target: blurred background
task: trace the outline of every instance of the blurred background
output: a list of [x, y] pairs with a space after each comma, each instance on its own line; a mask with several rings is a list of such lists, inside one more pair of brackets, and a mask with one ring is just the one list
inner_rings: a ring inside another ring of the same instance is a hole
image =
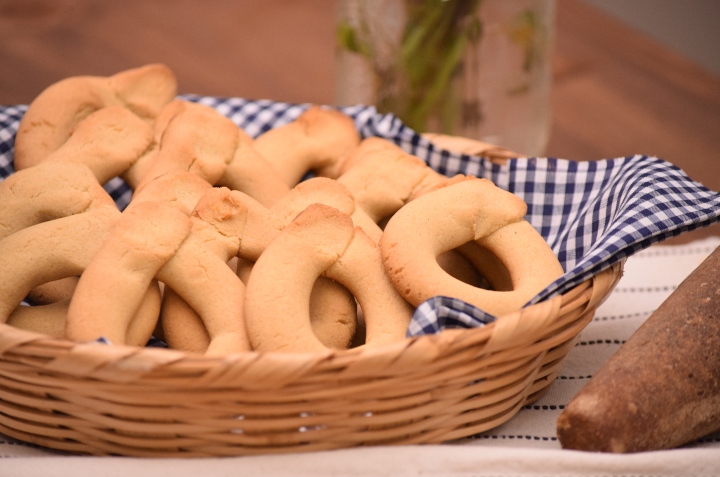
[[614, 17], [696, 62], [716, 74], [720, 75], [720, 2], [715, 0], [583, 0], [587, 3], [610, 14]]
[[[83, 74], [108, 75], [147, 63], [162, 62], [173, 68], [178, 78], [180, 93], [267, 99], [290, 102], [332, 104], [335, 100], [336, 11], [333, 0], [126, 0], [122, 2], [103, 2], [88, 0], [0, 0], [0, 105], [27, 104], [49, 84], [69, 76]], [[720, 2], [713, 0], [557, 0], [555, 38], [552, 61], [551, 127], [545, 155], [569, 159], [590, 160], [638, 154], [657, 155], [683, 168], [690, 177], [720, 191], [720, 61]]]

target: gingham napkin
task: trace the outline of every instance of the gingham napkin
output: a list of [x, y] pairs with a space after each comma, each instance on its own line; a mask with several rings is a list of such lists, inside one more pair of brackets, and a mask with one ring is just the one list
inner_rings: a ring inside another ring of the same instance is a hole
[[[358, 106], [341, 109], [353, 118], [362, 137], [377, 136], [389, 139], [425, 161], [437, 171], [449, 175], [461, 173], [490, 179], [499, 186], [521, 197], [528, 205], [527, 219], [548, 242], [558, 257], [566, 273], [533, 299], [530, 304], [568, 290], [620, 260], [669, 237], [720, 221], [720, 193], [712, 191], [693, 181], [677, 167], [656, 157], [637, 155], [605, 160], [579, 162], [553, 158], [515, 158], [500, 166], [484, 158], [453, 153], [438, 148], [406, 126], [394, 116], [378, 114], [373, 107]], [[201, 96], [184, 96], [187, 100], [199, 102], [213, 107], [255, 137], [270, 129], [287, 123], [298, 117], [309, 105]], [[435, 297], [419, 306], [407, 332], [411, 336], [437, 332], [448, 327], [475, 327], [491, 322], [494, 317], [466, 303], [447, 297]], [[0, 108], [0, 176], [5, 177], [13, 172], [12, 155], [13, 139], [26, 106]], [[121, 209], [129, 202], [132, 190], [117, 177], [105, 186]]]

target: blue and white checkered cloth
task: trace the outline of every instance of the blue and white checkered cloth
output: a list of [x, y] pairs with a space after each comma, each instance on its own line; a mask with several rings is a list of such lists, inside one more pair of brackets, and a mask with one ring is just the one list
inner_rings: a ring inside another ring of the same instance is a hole
[[[677, 167], [658, 158], [639, 155], [594, 161], [575, 161], [552, 158], [514, 158], [501, 166], [481, 157], [453, 153], [435, 147], [392, 115], [379, 115], [373, 107], [357, 106], [341, 109], [351, 116], [363, 137], [377, 136], [389, 139], [425, 161], [437, 171], [447, 175], [462, 173], [490, 179], [499, 186], [521, 197], [528, 205], [527, 219], [544, 237], [558, 257], [566, 273], [533, 299], [532, 303], [566, 291], [619, 261], [655, 243], [676, 235], [720, 221], [720, 193], [712, 191], [693, 181]], [[200, 96], [183, 97], [213, 107], [255, 137], [272, 128], [290, 122], [299, 116], [309, 105]], [[435, 297], [418, 306], [408, 331], [408, 336], [435, 333], [445, 328], [482, 326], [495, 318], [464, 302], [447, 297]], [[0, 178], [13, 174], [13, 140], [26, 106], [0, 107]], [[129, 202], [132, 190], [117, 177], [105, 186], [121, 209]]]

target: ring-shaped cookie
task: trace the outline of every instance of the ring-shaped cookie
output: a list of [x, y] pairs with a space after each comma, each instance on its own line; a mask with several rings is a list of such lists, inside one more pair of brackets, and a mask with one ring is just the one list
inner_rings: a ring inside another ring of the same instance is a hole
[[[419, 158], [407, 153], [398, 146], [385, 139], [370, 137], [363, 140], [358, 147], [349, 154], [343, 165], [342, 173], [337, 181], [348, 189], [354, 197], [361, 215], [378, 224], [384, 223], [396, 212], [408, 202], [428, 190], [447, 182], [448, 178], [432, 169]], [[477, 272], [478, 264], [473, 260], [478, 256], [473, 247], [465, 247], [459, 250], [451, 250], [439, 256], [438, 261], [443, 269], [455, 277], [471, 285], [478, 286], [484, 283], [484, 278]], [[378, 242], [383, 230], [370, 235]], [[372, 230], [372, 226], [364, 226], [365, 231]]]
[[[246, 228], [248, 213], [246, 204], [227, 188], [209, 188], [197, 202], [189, 218], [191, 226], [189, 241], [202, 249], [203, 253], [210, 253], [217, 259], [217, 263], [226, 263], [239, 252], [242, 231]], [[171, 348], [203, 353], [208, 350], [214, 337], [209, 328], [214, 328], [213, 332], [221, 327], [204, 322], [210, 318], [204, 317], [171, 286], [166, 286], [163, 301], [163, 308], [160, 319], [163, 337]], [[235, 281], [241, 280], [233, 275], [231, 286], [237, 285]], [[244, 286], [241, 282], [242, 287], [240, 293], [244, 293]], [[233, 272], [232, 268], [225, 266], [229, 271]]]
[[301, 212], [311, 204], [318, 203], [331, 206], [346, 214], [351, 216], [354, 224], [361, 227], [377, 244], [382, 231], [372, 218], [357, 204], [354, 196], [343, 184], [336, 180], [324, 177], [312, 177], [298, 184], [293, 188], [270, 209], [282, 224], [288, 224]]
[[[111, 227], [119, 218], [121, 214], [114, 205], [101, 206], [83, 213], [72, 215], [41, 223], [22, 229], [0, 240], [0, 256], [4, 257], [0, 264], [0, 322], [6, 322], [31, 290], [42, 284], [68, 277], [80, 276], [89, 265], [95, 253], [106, 238]], [[142, 291], [144, 299], [149, 301], [137, 310], [142, 314], [136, 314], [129, 326], [132, 328], [138, 326], [144, 330], [148, 329], [147, 323], [157, 319], [159, 311], [159, 290], [147, 288]], [[126, 336], [127, 343], [141, 346], [145, 345], [149, 336], [144, 332], [129, 330]], [[39, 306], [27, 316], [42, 312], [43, 306]], [[57, 308], [51, 316], [57, 316]]]
[[[308, 352], [327, 351], [327, 347], [321, 343], [312, 331], [309, 314], [311, 292], [314, 284], [321, 275], [335, 279], [352, 291], [362, 305], [368, 328], [374, 326], [377, 343], [403, 339], [412, 313], [411, 307], [398, 295], [384, 276], [377, 245], [360, 229], [354, 226], [350, 217], [334, 208], [323, 204], [312, 204], [285, 228], [258, 259], [248, 280], [245, 307], [245, 316], [248, 334], [254, 349], [290, 352]], [[387, 320], [387, 329], [382, 330], [381, 320]], [[378, 292], [384, 281], [387, 286], [382, 292]], [[369, 260], [375, 254], [377, 261]], [[296, 260], [299, 255], [304, 260]]]
[[180, 103], [183, 107], [173, 107], [175, 114], [170, 117], [162, 133], [158, 147], [150, 164], [142, 164], [146, 170], [135, 187], [140, 189], [146, 184], [170, 172], [185, 171], [193, 172], [211, 184], [215, 184], [224, 174], [228, 163], [232, 160], [239, 142], [240, 130], [232, 121], [211, 107], [198, 103], [178, 100], [170, 104]]
[[289, 187], [294, 187], [310, 171], [320, 176], [338, 178], [344, 157], [360, 142], [360, 137], [351, 118], [339, 111], [312, 105], [295, 120], [285, 125], [271, 129], [255, 139], [253, 146], [275, 169]]
[[0, 183], [0, 239], [20, 230], [42, 222], [85, 212], [99, 206], [115, 206], [114, 201], [101, 185], [88, 167], [84, 164], [66, 163], [52, 163], [44, 162], [34, 167], [16, 172]]
[[[396, 213], [387, 224], [380, 245], [386, 270], [396, 289], [415, 307], [433, 296], [441, 295], [461, 299], [493, 315], [499, 316], [519, 309], [538, 293], [563, 274], [562, 267], [546, 242], [524, 218], [527, 206], [520, 198], [497, 187], [489, 180], [472, 178], [454, 183], [427, 193], [410, 202]], [[513, 290], [503, 291], [486, 290], [469, 285], [450, 276], [437, 264], [436, 256], [472, 241], [491, 252], [499, 261], [507, 272]]]
[[[0, 239], [27, 227], [43, 222], [81, 213], [99, 206], [114, 206], [113, 200], [100, 184], [87, 166], [83, 164], [44, 162], [36, 166], [16, 172], [0, 183]], [[77, 281], [76, 277], [68, 277], [63, 279], [43, 284], [32, 290], [28, 296], [28, 300], [35, 305], [44, 305], [67, 299], [72, 295]]]
[[417, 190], [428, 184], [435, 184], [448, 179], [435, 171], [419, 158], [407, 153], [397, 146], [388, 141], [377, 138], [366, 138], [348, 157], [337, 180], [347, 188], [354, 197], [357, 204], [377, 223], [381, 223], [410, 201]]
[[143, 119], [152, 120], [158, 114], [162, 107], [174, 98], [177, 93], [177, 83], [174, 75], [170, 69], [163, 65], [154, 64], [120, 72], [110, 77], [90, 76], [77, 76], [64, 79], [47, 87], [31, 102], [20, 123], [15, 142], [14, 159], [18, 170], [38, 164], [67, 141], [76, 125], [97, 110], [113, 105], [122, 105]]
[[[272, 212], [244, 193], [223, 188], [215, 188], [208, 191], [198, 202], [192, 215], [193, 225], [192, 237], [227, 263], [234, 255], [242, 256], [242, 261], [250, 264], [259, 257], [268, 244], [280, 233], [280, 221]], [[313, 323], [315, 332], [326, 345], [334, 347], [347, 347], [355, 331], [355, 301], [346, 289], [326, 279], [319, 279], [313, 290]], [[190, 351], [203, 352], [210, 347], [212, 338], [200, 315], [171, 288], [167, 287], [163, 302], [162, 322], [164, 336], [171, 347]]]
[[196, 237], [190, 234], [175, 253], [158, 271], [156, 278], [176, 293], [201, 317], [210, 337], [210, 342], [205, 354], [218, 355], [250, 350], [243, 317], [243, 305], [245, 294], [245, 287], [232, 269], [219, 256]]
[[[56, 301], [46, 305], [38, 306], [19, 306], [13, 311], [6, 323], [17, 328], [44, 334], [59, 339], [68, 338], [66, 332], [67, 316], [71, 299], [67, 298], [60, 301]], [[152, 325], [157, 321], [162, 299], [160, 288], [155, 281], [147, 289], [134, 316], [128, 325], [123, 339], [112, 341], [116, 344], [124, 343], [141, 346], [148, 342], [148, 338], [152, 335], [153, 330]]]
[[[69, 306], [66, 324], [66, 337], [75, 341], [89, 341], [102, 337], [114, 343], [125, 343], [131, 323], [142, 305], [146, 289], [158, 284], [153, 280], [158, 271], [174, 254], [190, 232], [190, 219], [181, 212], [158, 202], [143, 202], [132, 209], [124, 212], [111, 228], [81, 276]], [[156, 326], [160, 307], [154, 320], [147, 320], [145, 342], [149, 339]]]
[[77, 124], [68, 140], [41, 161], [82, 163], [89, 167], [101, 184], [105, 184], [112, 178], [129, 174], [136, 163], [153, 145], [153, 127], [121, 105], [113, 105], [98, 110]]
[[356, 226], [352, 239], [340, 257], [325, 271], [323, 275], [345, 285], [356, 298], [363, 313], [365, 329], [365, 346], [376, 346], [399, 341], [405, 338], [414, 309], [394, 288], [385, 272], [380, 251], [376, 242], [365, 233], [362, 228]]
[[216, 186], [223, 186], [245, 193], [267, 207], [271, 207], [286, 194], [291, 190], [272, 164], [268, 161], [255, 149], [252, 139], [241, 130], [240, 140], [234, 153], [223, 174], [217, 182]]

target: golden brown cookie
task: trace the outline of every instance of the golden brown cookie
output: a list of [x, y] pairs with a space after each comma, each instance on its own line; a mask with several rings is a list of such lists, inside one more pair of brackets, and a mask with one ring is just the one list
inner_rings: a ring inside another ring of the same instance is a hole
[[44, 161], [81, 163], [87, 165], [101, 184], [108, 182], [112, 178], [125, 175], [148, 150], [153, 144], [153, 131], [152, 126], [121, 105], [112, 105], [96, 111], [77, 124], [68, 140], [46, 157]]
[[[225, 262], [229, 262], [235, 255], [242, 257], [239, 261], [249, 266], [245, 269], [248, 274], [253, 261], [258, 259], [271, 241], [279, 234], [283, 222], [261, 204], [245, 194], [225, 188], [216, 188], [208, 191], [198, 203], [192, 215], [193, 225], [192, 238], [202, 243]], [[321, 341], [332, 347], [347, 347], [355, 331], [355, 300], [345, 288], [333, 283], [324, 283], [328, 280], [319, 280], [313, 290], [313, 308], [312, 312], [314, 327]], [[210, 346], [211, 336], [206, 328], [200, 315], [169, 287], [164, 295], [162, 317], [163, 333], [167, 342], [171, 347], [191, 351], [203, 352]]]
[[173, 99], [177, 92], [177, 83], [174, 75], [170, 69], [163, 65], [154, 64], [121, 72], [109, 77], [91, 76], [77, 76], [64, 79], [50, 86], [43, 91], [31, 102], [20, 123], [15, 142], [14, 160], [18, 170], [36, 165], [68, 140], [77, 124], [99, 109], [114, 105], [121, 105], [140, 117], [152, 121], [163, 106]]
[[361, 141], [359, 135], [350, 117], [336, 110], [312, 106], [300, 115], [295, 121], [268, 131], [259, 136], [254, 142], [254, 149], [267, 159], [283, 178], [287, 186], [294, 187], [306, 173], [312, 171], [318, 175], [333, 178], [338, 178], [343, 158]]
[[301, 212], [311, 205], [317, 203], [329, 205], [352, 217], [354, 225], [359, 226], [377, 243], [382, 232], [380, 228], [362, 208], [358, 207], [352, 194], [342, 183], [333, 179], [322, 177], [314, 177], [301, 182], [293, 188], [271, 208], [272, 213], [277, 217], [282, 224], [288, 224]]
[[168, 173], [182, 171], [192, 172], [211, 184], [215, 184], [224, 174], [228, 163], [232, 160], [239, 141], [239, 128], [229, 119], [223, 116], [211, 107], [186, 101], [176, 100], [181, 106], [172, 109], [176, 113], [170, 117], [163, 131], [158, 147], [150, 164], [142, 164], [146, 169], [135, 188], [142, 188], [146, 184]]
[[0, 254], [3, 258], [0, 264], [0, 321], [5, 321], [32, 289], [42, 284], [67, 277], [79, 276], [89, 264], [95, 252], [104, 240], [111, 226], [121, 216], [114, 204], [110, 206], [100, 206], [79, 214], [71, 215], [31, 226], [18, 231], [0, 240]]
[[[382, 225], [398, 210], [411, 200], [436, 187], [447, 185], [449, 179], [435, 171], [417, 157], [409, 154], [393, 143], [381, 138], [371, 137], [363, 140], [360, 145], [351, 152], [345, 162], [338, 182], [346, 186], [353, 195], [359, 210], [355, 215], [357, 225], [367, 223], [368, 219]], [[479, 255], [472, 247], [465, 247], [458, 250], [448, 251], [438, 257], [441, 267], [456, 278], [475, 286], [483, 285], [485, 281], [477, 269], [477, 263], [471, 261]], [[378, 243], [382, 232], [376, 231], [371, 235]], [[367, 231], [372, 230], [372, 226], [362, 226]], [[457, 176], [463, 180], [466, 176]]]
[[[18, 306], [11, 314], [7, 322], [11, 326], [51, 336], [58, 339], [66, 338], [66, 320], [70, 302], [70, 298], [54, 301], [49, 304], [41, 306]], [[143, 347], [148, 341], [148, 335], [147, 324], [157, 320], [161, 303], [161, 295], [158, 285], [155, 283], [147, 289], [138, 309], [129, 324], [124, 343]]]
[[[438, 294], [461, 299], [496, 316], [517, 310], [564, 273], [553, 252], [544, 240], [524, 218], [527, 206], [520, 198], [497, 187], [486, 179], [473, 179], [456, 181], [450, 185], [426, 193], [410, 202], [396, 213], [387, 224], [380, 243], [386, 270], [396, 289], [415, 306]], [[496, 257], [508, 277], [492, 276], [493, 266], [486, 278], [491, 283], [509, 282], [512, 290], [502, 291], [487, 290], [472, 286], [450, 276], [437, 264], [437, 256], [472, 241]]]
[[135, 190], [127, 209], [131, 209], [141, 202], [152, 201], [161, 202], [182, 212], [189, 217], [201, 197], [212, 188], [211, 184], [193, 173], [185, 171], [176, 171], [164, 175]]
[[[0, 225], [0, 239], [29, 226], [70, 215], [78, 214], [99, 206], [114, 206], [113, 200], [102, 187], [88, 167], [84, 164], [66, 163], [52, 163], [44, 162], [34, 167], [16, 172], [0, 183]], [[72, 295], [77, 280], [73, 277], [68, 277], [61, 280], [42, 284], [30, 291], [27, 298], [34, 304], [47, 304], [67, 299]]]
[[[388, 312], [393, 316], [385, 316], [377, 323], [375, 336], [378, 343], [404, 338], [412, 311], [385, 279], [389, 288], [380, 293], [378, 287], [382, 287], [384, 275], [377, 246], [358, 228], [354, 226], [349, 216], [332, 207], [321, 204], [313, 204], [308, 207], [274, 239], [257, 261], [248, 280], [246, 303], [246, 325], [254, 349], [293, 352], [327, 351], [327, 347], [313, 333], [309, 313], [311, 292], [318, 277], [324, 275], [341, 283], [354, 293], [361, 305], [365, 304], [366, 321], [371, 315], [375, 320]], [[378, 259], [372, 261], [373, 251]], [[298, 256], [306, 257], [297, 261]]]
[[[238, 253], [248, 218], [248, 208], [244, 199], [250, 199], [240, 193], [234, 193], [226, 188], [210, 188], [199, 200], [190, 217], [191, 228], [189, 241], [205, 254], [211, 253], [214, 257], [213, 264], [223, 263], [229, 272], [235, 272], [226, 265]], [[213, 337], [207, 329], [213, 324], [204, 323], [205, 318], [175, 290], [174, 285], [166, 287], [163, 299], [163, 308], [160, 319], [165, 340], [171, 348], [204, 353], [209, 347]], [[244, 286], [235, 275], [228, 286], [240, 289], [240, 293], [244, 293]], [[237, 318], [242, 322], [242, 312]]]
[[158, 271], [156, 278], [180, 296], [200, 317], [210, 337], [210, 343], [206, 353], [216, 355], [250, 350], [243, 318], [243, 306], [245, 293], [244, 286], [235, 273], [217, 254], [191, 233], [177, 251]]
[[344, 174], [348, 170], [353, 167], [367, 155], [384, 154], [393, 154], [400, 155], [407, 154], [401, 147], [389, 140], [379, 137], [371, 136], [362, 139], [357, 146], [350, 150], [342, 162], [340, 169], [340, 175]]
[[270, 162], [265, 159], [254, 147], [252, 140], [245, 139], [245, 133], [242, 133], [239, 143], [231, 160], [228, 164], [224, 173], [216, 185], [223, 186], [246, 193], [267, 207], [271, 207], [286, 194], [289, 192], [290, 188]]
[[[82, 273], [69, 307], [66, 326], [66, 337], [76, 341], [89, 341], [104, 337], [113, 343], [122, 344], [127, 342], [130, 325], [135, 318], [148, 289], [158, 285], [154, 280], [156, 273], [175, 253], [190, 232], [190, 219], [183, 213], [158, 202], [143, 202], [132, 209], [124, 212], [110, 229], [106, 238], [99, 246], [91, 261]], [[145, 332], [139, 337], [142, 344], [146, 343], [150, 338], [158, 320], [160, 308], [158, 298], [156, 313], [145, 315], [146, 321], [135, 326], [141, 326]]]
[[366, 345], [375, 346], [400, 341], [406, 337], [406, 332], [412, 316], [414, 308], [396, 291], [385, 272], [379, 247], [361, 228], [355, 227], [353, 237], [340, 257], [324, 272], [325, 276], [345, 285], [356, 298], [362, 311], [365, 325]]
[[[381, 223], [408, 202], [418, 189], [426, 185], [441, 182], [448, 179], [432, 169], [419, 158], [406, 153], [398, 147], [391, 144], [374, 146], [378, 141], [372, 141], [370, 147], [360, 148], [351, 155], [346, 166], [338, 179], [353, 195], [357, 204], [377, 223]], [[363, 144], [367, 143], [370, 139], [364, 139]]]
[[[345, 349], [349, 347], [356, 334], [358, 323], [358, 312], [355, 298], [346, 287], [331, 279], [319, 276], [311, 291], [309, 313], [312, 332], [325, 347], [335, 349]], [[238, 275], [246, 286], [255, 261], [239, 259], [236, 266]]]
[[82, 213], [99, 206], [115, 206], [114, 201], [99, 183], [88, 167], [84, 164], [64, 163], [43, 163], [37, 166], [14, 173], [0, 183], [0, 239], [24, 228], [43, 222], [71, 215]]

